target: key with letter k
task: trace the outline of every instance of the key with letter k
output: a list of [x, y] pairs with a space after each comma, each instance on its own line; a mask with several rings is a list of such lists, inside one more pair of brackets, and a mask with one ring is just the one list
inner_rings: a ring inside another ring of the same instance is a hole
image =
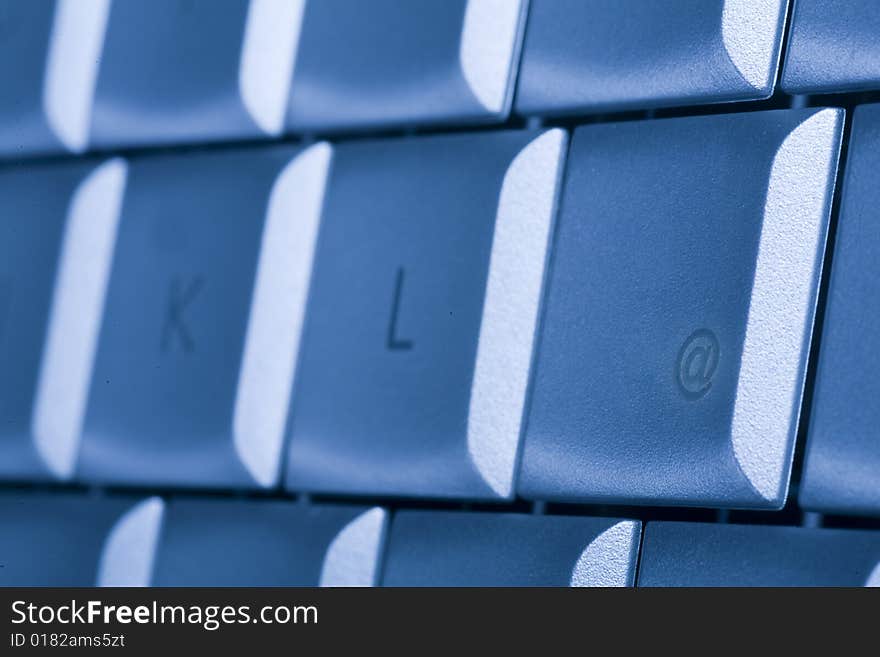
[[131, 163], [86, 417], [78, 471], [80, 479], [127, 484], [264, 487], [276, 484], [317, 227], [330, 146], [320, 143], [306, 149], [280, 148], [141, 158]]

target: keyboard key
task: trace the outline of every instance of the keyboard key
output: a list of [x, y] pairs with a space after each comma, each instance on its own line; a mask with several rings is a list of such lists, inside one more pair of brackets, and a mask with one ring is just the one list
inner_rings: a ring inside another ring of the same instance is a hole
[[90, 146], [104, 147], [182, 143], [278, 135], [282, 132], [303, 2], [280, 0], [154, 0], [147, 2], [111, 2], [107, 0], [60, 0], [53, 42], [54, 59], [47, 73], [47, 108], [62, 139], [76, 152]]
[[874, 0], [838, 0], [831, 6], [824, 0], [797, 0], [794, 4], [789, 31], [789, 39], [781, 86], [787, 93], [822, 93], [880, 89], [880, 5]]
[[377, 582], [388, 514], [381, 508], [330, 507], [318, 506], [307, 508], [288, 502], [256, 501], [217, 502], [213, 501], [177, 500], [170, 502], [157, 555], [152, 584], [158, 586], [374, 586]]
[[518, 492], [528, 498], [605, 503], [779, 508], [786, 497], [843, 121], [842, 109], [763, 112], [585, 126], [574, 132], [551, 271]]
[[323, 191], [331, 148], [322, 142], [302, 151], [290, 147], [143, 158], [131, 164], [84, 427], [77, 476], [86, 481], [139, 485], [269, 487], [276, 484]]
[[339, 493], [479, 498], [510, 497], [548, 240], [566, 134], [556, 129], [544, 132], [504, 132], [352, 143], [338, 147], [327, 193], [292, 413], [292, 428], [286, 484], [289, 489]]
[[645, 530], [638, 582], [639, 587], [683, 586], [880, 586], [880, 532], [824, 529], [806, 529], [794, 527], [686, 523], [680, 522], [649, 522]]
[[786, 5], [786, 0], [691, 0], [673, 3], [657, 0], [636, 3], [613, 0], [532, 0], [517, 92], [516, 111], [521, 114], [560, 114], [766, 98], [772, 93], [778, 63]]
[[86, 148], [96, 76], [101, 56], [111, 0], [30, 0], [26, 2], [4, 0], [0, 5], [0, 80], [4, 93], [0, 100], [0, 157], [48, 153], [65, 150], [80, 152]]
[[876, 321], [880, 308], [880, 278], [877, 260], [880, 246], [880, 103], [856, 108], [850, 142], [849, 158], [838, 226], [816, 377], [804, 473], [801, 481], [800, 504], [807, 508], [825, 511], [880, 515], [880, 379], [880, 329]]
[[0, 171], [0, 311], [0, 479], [68, 479], [73, 473], [97, 338], [125, 176], [125, 164], [120, 160], [111, 160], [99, 165], [89, 162], [60, 166], [15, 166]]
[[324, 0], [306, 3], [295, 66], [287, 122], [292, 131], [346, 130], [423, 123], [471, 123], [504, 120], [508, 113], [513, 90], [526, 3], [519, 0], [421, 0], [412, 3], [395, 0]]
[[131, 500], [58, 495], [2, 493], [0, 497], [0, 561], [0, 586], [144, 586], [148, 584], [163, 508], [162, 500], [151, 498], [137, 502]]
[[632, 586], [640, 537], [640, 522], [600, 518], [530, 516], [513, 514], [434, 512], [399, 512], [393, 518], [383, 580], [384, 586]]
[[12, 0], [2, 0], [0, 4], [0, 88], [4, 89], [0, 97], [0, 157], [17, 156], [62, 150], [62, 145], [53, 131], [44, 111], [43, 98], [43, 85], [54, 15], [55, 0], [31, 0], [27, 2], [16, 2]]
[[43, 83], [43, 107], [54, 132], [67, 149], [74, 152], [83, 152], [89, 146], [89, 126], [98, 71], [101, 62], [111, 4], [118, 6], [123, 3], [113, 3], [109, 0], [56, 0], [50, 43]]

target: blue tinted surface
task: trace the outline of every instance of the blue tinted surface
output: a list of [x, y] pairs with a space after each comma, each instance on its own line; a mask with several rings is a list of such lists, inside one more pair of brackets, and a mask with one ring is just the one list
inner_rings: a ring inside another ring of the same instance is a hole
[[89, 398], [78, 470], [81, 479], [103, 482], [173, 484], [188, 486], [251, 486], [255, 483], [237, 456], [233, 441], [233, 411], [268, 198], [274, 180], [297, 150], [282, 148], [259, 151], [242, 151], [140, 159], [130, 166]]
[[243, 106], [239, 90], [239, 72], [248, 0], [151, 0], [147, 2], [112, 2], [107, 25], [91, 120], [91, 143], [97, 146], [192, 142], [258, 135], [259, 131]]
[[[785, 15], [785, 1], [770, 3], [771, 9], [765, 17], [763, 10], [738, 2], [745, 12], [761, 16], [746, 23], [723, 24], [723, 0], [638, 0], [532, 0], [518, 85], [516, 108], [517, 113], [559, 114], [582, 111], [755, 99], [771, 95]], [[765, 56], [753, 54], [765, 50], [754, 43], [770, 44]], [[746, 67], [742, 60], [754, 57], [760, 60]], [[746, 68], [749, 80], [738, 67], [737, 62]]]
[[55, 4], [55, 0], [30, 0], [23, 2], [12, 0], [3, 0], [0, 4], [0, 98], [0, 157], [26, 155], [35, 152], [60, 150], [60, 144], [51, 131], [44, 115], [42, 102], [43, 78]]
[[880, 334], [880, 265], [880, 104], [858, 107], [855, 113], [827, 301], [819, 358], [800, 502], [806, 508], [832, 511], [880, 514]]
[[79, 163], [73, 165], [44, 167], [26, 166], [5, 169], [0, 174], [0, 303], [0, 433], [0, 478], [22, 479], [46, 476], [46, 467], [35, 450], [32, 432], [33, 410], [60, 252], [71, 198], [77, 186], [90, 170], [90, 164]]
[[0, 497], [0, 553], [0, 586], [95, 586], [102, 549], [108, 534], [115, 523], [132, 505], [130, 501], [56, 495], [3, 493]]
[[870, 580], [876, 587], [880, 582], [880, 539], [879, 532], [764, 526], [719, 525], [673, 522], [649, 522], [645, 530], [638, 582], [638, 586], [865, 586]]
[[404, 495], [484, 497], [495, 495], [471, 463], [465, 442], [468, 408], [500, 186], [512, 158], [538, 134], [534, 132], [496, 132], [491, 134], [394, 140], [346, 144], [337, 148], [326, 197], [292, 407], [292, 432], [286, 486], [293, 490]]
[[[880, 103], [880, 72], [880, 0], [0, 0], [0, 585], [314, 586], [880, 585]], [[310, 264], [312, 229], [318, 231], [311, 282], [297, 259], [305, 236]], [[568, 116], [536, 152], [542, 117]], [[835, 196], [836, 152], [845, 132], [848, 162]], [[820, 277], [832, 196], [833, 250]], [[124, 177], [118, 236], [110, 211]], [[717, 514], [722, 523], [653, 522]], [[298, 158], [321, 134], [332, 135], [306, 158]], [[670, 513], [662, 505], [709, 508]], [[292, 220], [311, 208], [308, 227]], [[812, 328], [816, 300], [824, 322]]]
[[[395, 515], [390, 533], [383, 582], [384, 586], [570, 586], [577, 563], [593, 540], [621, 521], [605, 518], [545, 517], [510, 514], [431, 512], [404, 512]], [[638, 549], [638, 530], [636, 526], [634, 541], [611, 542], [590, 566], [594, 570], [623, 565], [623, 580], [619, 585], [632, 585]]]
[[781, 81], [782, 88], [789, 93], [848, 91], [880, 88], [880, 4], [873, 0], [796, 0], [792, 14], [786, 62]]
[[[733, 446], [732, 422], [772, 164], [782, 142], [817, 110], [784, 111], [587, 126], [575, 131], [556, 238], [518, 491], [526, 497], [611, 503], [680, 504], [718, 506], [780, 506], [784, 500], [812, 322], [812, 315], [834, 171], [817, 171], [820, 180], [805, 182], [811, 190], [819, 187], [818, 245], [803, 256], [804, 316], [791, 343], [791, 370], [779, 374], [797, 383], [786, 406], [756, 402], [746, 435], [758, 448], [745, 456], [762, 467], [762, 441], [775, 441], [781, 452], [779, 471], [763, 482], [750, 478]], [[778, 413], [773, 425], [786, 427], [775, 435], [756, 435], [750, 423], [761, 420]], [[819, 140], [832, 145], [834, 163], [841, 126], [839, 113]], [[774, 259], [789, 261], [787, 237]], [[809, 161], [821, 157], [810, 142], [803, 147]], [[770, 300], [768, 313], [786, 306], [781, 297]], [[775, 181], [775, 185], [799, 185], [797, 179]]]
[[365, 509], [351, 507], [319, 507], [305, 508], [292, 502], [276, 502], [267, 500], [222, 502], [218, 501], [174, 500], [168, 506], [157, 551], [152, 586], [318, 586], [327, 547], [342, 528]]
[[333, 129], [371, 128], [392, 124], [466, 122], [503, 120], [507, 113], [507, 102], [500, 113], [485, 108], [471, 90], [463, 74], [460, 58], [460, 47], [466, 0], [423, 0], [404, 2], [397, 0], [321, 0], [306, 4], [288, 111], [288, 127], [294, 131], [319, 131]]

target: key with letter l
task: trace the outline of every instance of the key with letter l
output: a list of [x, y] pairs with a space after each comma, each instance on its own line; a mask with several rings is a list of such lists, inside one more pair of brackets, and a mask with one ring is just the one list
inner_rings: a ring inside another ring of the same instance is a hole
[[331, 149], [321, 142], [301, 151], [290, 147], [140, 158], [131, 163], [85, 424], [77, 476], [86, 481], [183, 486], [270, 487], [277, 481], [287, 410], [293, 382], [316, 233]]
[[562, 130], [506, 132], [353, 143], [338, 147], [327, 195], [303, 342], [301, 367], [291, 415], [292, 428], [286, 484], [289, 489], [340, 493], [479, 498], [510, 498], [545, 262], [566, 138]]
[[842, 109], [806, 109], [583, 126], [574, 133], [549, 284], [518, 491], [528, 498], [614, 503], [779, 508], [786, 498], [843, 123]]

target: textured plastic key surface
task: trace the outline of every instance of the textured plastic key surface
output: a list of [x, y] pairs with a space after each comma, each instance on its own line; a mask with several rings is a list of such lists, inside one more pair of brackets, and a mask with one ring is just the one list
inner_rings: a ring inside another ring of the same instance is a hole
[[686, 523], [680, 522], [649, 522], [645, 529], [639, 570], [638, 587], [661, 586], [880, 586], [880, 532], [848, 530], [808, 529], [792, 527]]
[[79, 152], [93, 146], [102, 147], [185, 143], [279, 135], [283, 128], [303, 6], [302, 1], [251, 0], [152, 0], [148, 3], [104, 0], [56, 0], [45, 76], [34, 77], [43, 84], [43, 106], [54, 131], [68, 149]]
[[509, 132], [352, 143], [338, 148], [326, 197], [292, 413], [292, 429], [286, 485], [289, 489], [344, 493], [478, 498], [510, 497], [549, 235], [555, 208], [556, 187], [567, 135], [556, 128], [548, 131]]
[[388, 586], [632, 586], [640, 536], [640, 522], [606, 518], [544, 517], [513, 514], [439, 512], [404, 512], [394, 515], [390, 533], [383, 583]]
[[877, 321], [880, 316], [880, 104], [856, 108], [851, 137], [821, 342], [804, 472], [799, 500], [802, 506], [817, 510], [880, 515], [880, 326]]
[[[0, 363], [0, 478], [22, 480], [69, 477], [72, 473], [79, 433], [78, 423], [91, 370], [90, 359], [99, 322], [108, 243], [112, 243], [115, 227], [113, 218], [118, 200], [112, 193], [103, 193], [116, 175], [117, 165], [113, 163], [82, 162], [71, 165], [34, 166], [30, 165], [9, 166], [0, 171]], [[94, 203], [100, 197], [101, 208]]]
[[285, 147], [148, 158], [133, 161], [125, 183], [125, 195], [85, 422], [78, 476], [87, 481], [153, 485], [267, 487], [277, 482], [285, 426], [326, 174], [331, 147], [321, 142], [303, 150]]
[[48, 121], [43, 104], [43, 84], [53, 23], [55, 0], [30, 0], [26, 2], [3, 0], [0, 4], [0, 109], [0, 157], [11, 157], [62, 150], [62, 145]]
[[386, 512], [380, 508], [314, 506], [305, 508], [295, 503], [261, 500], [243, 501], [172, 500], [168, 506], [156, 555], [153, 586], [372, 586], [376, 584], [385, 536]]
[[419, 0], [413, 3], [396, 0], [322, 0], [306, 3], [292, 84], [287, 124], [292, 131], [348, 130], [420, 123], [474, 123], [504, 120], [508, 113], [513, 91], [526, 3], [519, 0]]
[[880, 89], [880, 4], [873, 0], [797, 0], [794, 4], [789, 31], [789, 40], [781, 84], [782, 89], [789, 93], [825, 93]]
[[553, 255], [518, 492], [529, 498], [596, 502], [741, 507], [781, 507], [786, 496], [843, 121], [843, 110], [809, 109], [586, 126], [574, 132]]
[[779, 56], [786, 5], [785, 0], [686, 0], [671, 3], [665, 0], [532, 0], [517, 91], [516, 112], [523, 114], [560, 114], [641, 107], [761, 99], [772, 94]]
[[95, 498], [58, 494], [20, 494], [7, 492], [0, 495], [0, 562], [0, 586], [66, 586], [89, 587], [97, 585], [122, 586], [145, 585], [151, 567], [162, 503], [157, 499], [137, 500], [121, 498]]

